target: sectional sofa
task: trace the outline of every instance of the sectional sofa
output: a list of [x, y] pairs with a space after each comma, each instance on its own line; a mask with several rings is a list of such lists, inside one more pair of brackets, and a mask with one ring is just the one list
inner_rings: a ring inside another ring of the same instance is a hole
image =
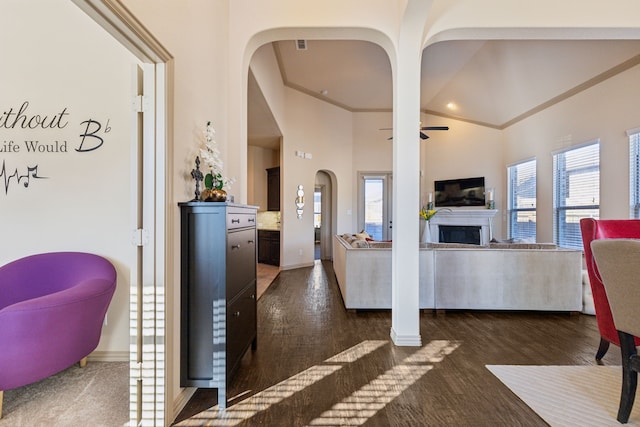
[[[419, 250], [419, 308], [426, 309], [528, 310], [578, 312], [582, 310], [583, 291], [582, 282], [582, 252], [578, 250], [559, 249], [554, 244], [542, 243], [492, 243], [483, 246], [448, 243], [422, 243]], [[368, 241], [349, 234], [333, 236], [333, 266], [346, 309], [391, 309], [391, 257], [392, 243]]]

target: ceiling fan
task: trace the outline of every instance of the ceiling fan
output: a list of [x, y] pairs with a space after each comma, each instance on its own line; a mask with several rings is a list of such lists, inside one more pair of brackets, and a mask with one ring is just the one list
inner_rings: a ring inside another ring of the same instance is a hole
[[[419, 130], [420, 139], [425, 140], [429, 138], [430, 137], [423, 132], [423, 131], [438, 130], [449, 130], [449, 126], [427, 126], [423, 127], [420, 127]], [[382, 128], [379, 130], [392, 130], [392, 128]], [[393, 136], [386, 139], [388, 140], [392, 140]]]

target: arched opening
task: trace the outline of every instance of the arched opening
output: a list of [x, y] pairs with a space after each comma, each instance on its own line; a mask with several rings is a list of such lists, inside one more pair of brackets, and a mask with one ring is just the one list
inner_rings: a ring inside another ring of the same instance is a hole
[[314, 260], [328, 260], [332, 259], [332, 246], [331, 237], [334, 233], [335, 215], [334, 187], [333, 176], [327, 171], [321, 170], [316, 173], [314, 191], [314, 202], [313, 206], [314, 224]]

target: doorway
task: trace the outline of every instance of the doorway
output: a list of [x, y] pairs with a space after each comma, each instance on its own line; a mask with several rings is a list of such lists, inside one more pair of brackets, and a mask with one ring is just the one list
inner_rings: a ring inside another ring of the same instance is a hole
[[123, 5], [113, 2], [108, 9], [104, 7], [101, 0], [72, 0], [76, 5], [134, 55], [141, 65], [134, 71], [132, 101], [134, 106], [133, 165], [132, 187], [135, 193], [132, 197], [131, 225], [134, 230], [130, 242], [135, 246], [130, 285], [130, 350], [129, 354], [130, 370], [130, 405], [129, 412], [131, 425], [165, 425], [170, 413], [165, 405], [167, 392], [173, 385], [172, 376], [165, 376], [166, 371], [173, 372], [172, 357], [165, 357], [166, 348], [172, 349], [170, 319], [165, 324], [165, 247], [171, 247], [170, 236], [165, 236], [166, 224], [173, 221], [167, 214], [165, 195], [165, 169], [171, 170], [171, 164], [165, 160], [172, 158], [170, 137], [165, 130], [170, 127], [172, 109], [168, 106], [167, 88], [172, 76], [172, 57], [132, 15]]
[[333, 180], [330, 172], [321, 170], [316, 173], [314, 189], [314, 200], [313, 209], [314, 227], [313, 231], [314, 247], [314, 259], [319, 260], [326, 260], [332, 258], [332, 245], [331, 237], [333, 233], [334, 201]]
[[374, 240], [387, 240], [391, 239], [392, 233], [392, 172], [359, 172], [359, 189], [358, 230], [363, 230], [369, 234]]

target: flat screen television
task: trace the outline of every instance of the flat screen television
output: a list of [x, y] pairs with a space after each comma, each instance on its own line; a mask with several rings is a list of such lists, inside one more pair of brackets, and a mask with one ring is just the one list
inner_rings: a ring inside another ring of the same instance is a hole
[[452, 207], [475, 206], [485, 206], [485, 186], [484, 177], [469, 178], [445, 180], [434, 181], [435, 198], [434, 203], [436, 207]]

